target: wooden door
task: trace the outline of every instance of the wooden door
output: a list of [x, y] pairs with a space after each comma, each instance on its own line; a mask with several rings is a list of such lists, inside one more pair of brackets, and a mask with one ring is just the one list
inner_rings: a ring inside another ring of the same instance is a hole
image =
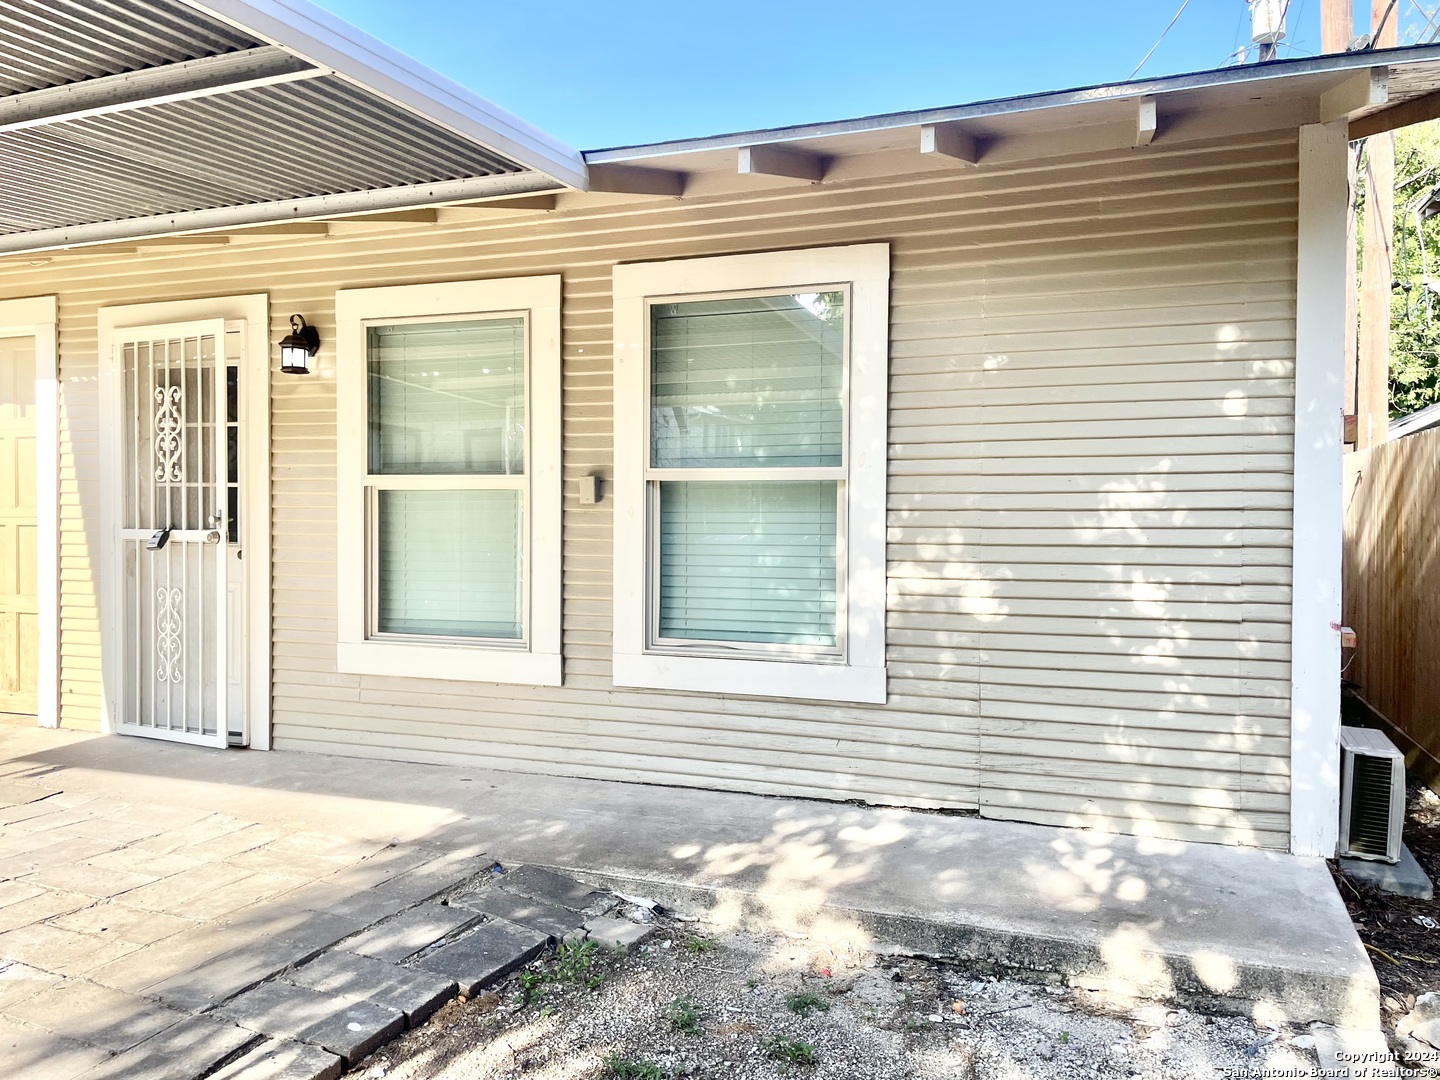
[[36, 484], [35, 362], [34, 338], [0, 338], [0, 712], [33, 714], [37, 713], [38, 657], [37, 521]]

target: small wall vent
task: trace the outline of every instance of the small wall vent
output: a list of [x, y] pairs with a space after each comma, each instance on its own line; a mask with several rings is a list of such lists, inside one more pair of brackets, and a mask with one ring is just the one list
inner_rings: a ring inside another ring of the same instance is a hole
[[1383, 733], [1373, 729], [1354, 727], [1341, 727], [1341, 804], [1340, 855], [1395, 863], [1399, 860], [1405, 804], [1405, 767], [1403, 755]]

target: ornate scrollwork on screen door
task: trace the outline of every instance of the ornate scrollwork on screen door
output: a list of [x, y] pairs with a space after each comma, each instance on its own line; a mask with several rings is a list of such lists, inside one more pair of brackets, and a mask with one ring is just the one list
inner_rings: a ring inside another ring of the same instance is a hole
[[161, 588], [156, 591], [156, 647], [157, 665], [156, 678], [163, 683], [169, 682], [180, 683], [183, 679], [183, 645], [182, 592], [179, 588], [171, 589]]
[[154, 446], [158, 464], [155, 471], [156, 483], [177, 483], [183, 481], [183, 447], [184, 415], [181, 388], [177, 386], [157, 386], [153, 392], [157, 407], [154, 416]]

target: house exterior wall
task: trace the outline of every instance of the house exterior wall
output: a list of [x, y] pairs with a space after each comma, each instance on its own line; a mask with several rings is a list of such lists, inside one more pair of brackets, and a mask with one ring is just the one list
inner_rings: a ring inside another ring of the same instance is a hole
[[[1232, 139], [692, 200], [652, 199], [473, 223], [391, 227], [317, 240], [280, 238], [138, 256], [62, 255], [39, 267], [22, 258], [0, 264], [0, 297], [57, 293], [60, 299], [62, 724], [93, 729], [99, 718], [97, 307], [104, 305], [268, 291], [276, 341], [292, 311], [303, 313], [324, 339], [318, 377], [272, 376], [273, 734], [276, 748], [979, 811], [998, 817], [1280, 848], [1289, 842], [1289, 649], [1297, 154], [1294, 130]], [[884, 240], [892, 244], [887, 705], [846, 705], [620, 689], [610, 684], [611, 504], [579, 505], [578, 478], [612, 467], [610, 278], [614, 263]], [[336, 540], [334, 292], [342, 287], [562, 273], [565, 686], [551, 689], [359, 676], [336, 672], [336, 595]]]

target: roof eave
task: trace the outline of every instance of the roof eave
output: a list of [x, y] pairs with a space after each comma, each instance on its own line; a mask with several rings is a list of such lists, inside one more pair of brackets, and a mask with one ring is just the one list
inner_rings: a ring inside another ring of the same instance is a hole
[[1128, 100], [1213, 87], [1283, 79], [1315, 74], [1340, 73], [1377, 67], [1440, 60], [1440, 44], [1282, 60], [1129, 82], [1115, 83], [989, 100], [963, 105], [881, 114], [844, 120], [723, 134], [714, 136], [585, 151], [583, 157], [587, 164], [620, 163], [701, 151], [738, 149], [743, 147], [963, 121], [1108, 101]]

